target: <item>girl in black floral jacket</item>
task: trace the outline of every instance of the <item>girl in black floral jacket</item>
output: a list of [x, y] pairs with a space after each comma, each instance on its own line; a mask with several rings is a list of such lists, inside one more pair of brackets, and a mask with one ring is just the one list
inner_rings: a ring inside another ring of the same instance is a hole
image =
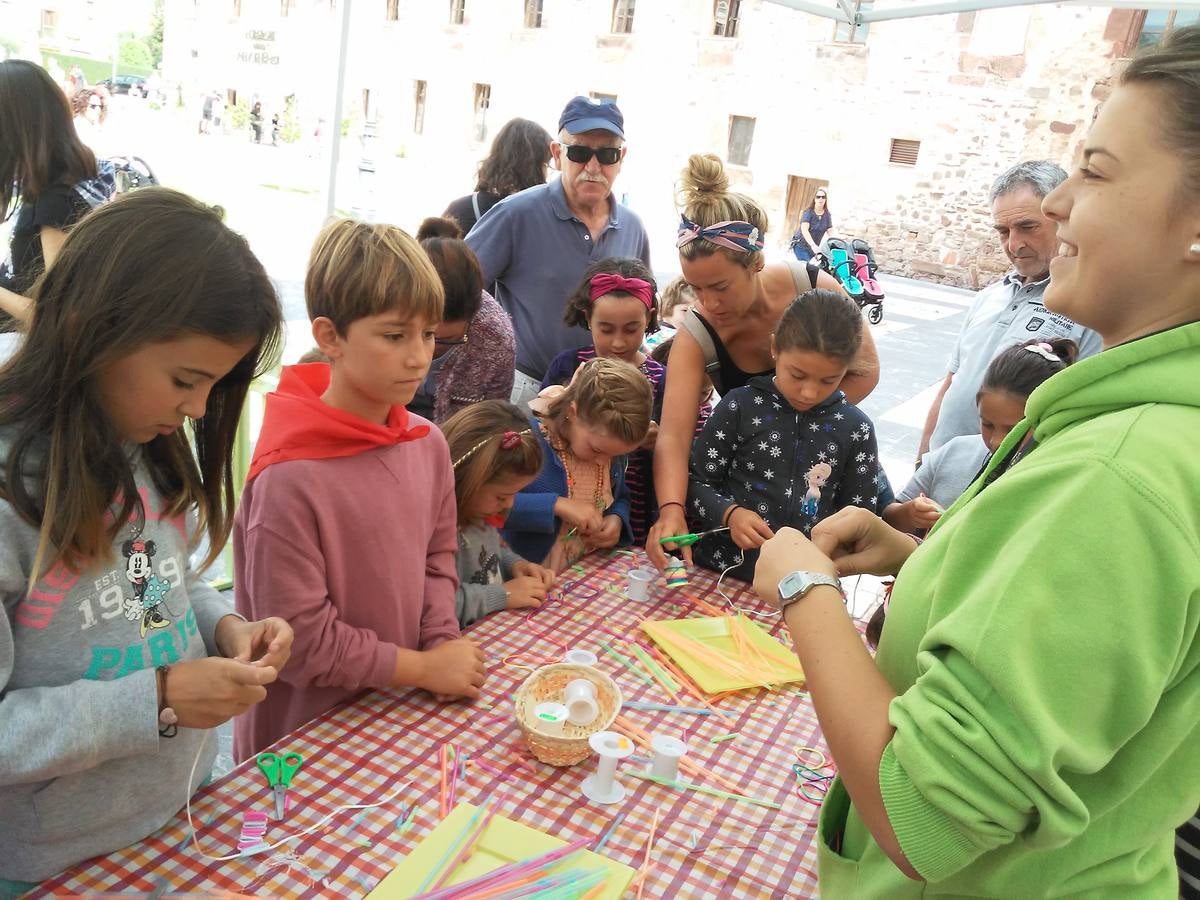
[[759, 547], [780, 527], [793, 526], [807, 534], [816, 522], [849, 504], [874, 510], [882, 479], [873, 424], [837, 387], [861, 344], [863, 325], [858, 305], [840, 293], [818, 288], [799, 296], [783, 315], [771, 342], [776, 374], [760, 376], [725, 396], [694, 443], [690, 464], [689, 513], [698, 530], [728, 527], [729, 531], [707, 537], [694, 547], [694, 560], [702, 566], [719, 571], [732, 567], [731, 575], [751, 581]]

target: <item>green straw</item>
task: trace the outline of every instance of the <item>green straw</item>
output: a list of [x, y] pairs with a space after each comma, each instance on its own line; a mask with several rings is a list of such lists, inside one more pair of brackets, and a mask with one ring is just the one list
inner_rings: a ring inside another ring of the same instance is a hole
[[719, 790], [703, 785], [664, 778], [632, 770], [623, 771], [624, 775], [678, 789], [690, 790], [720, 798], [734, 800], [775, 809], [781, 809], [783, 805], [749, 796]]
[[621, 654], [613, 648], [606, 642], [601, 642], [601, 648], [614, 658], [646, 684], [652, 687], [658, 687], [658, 684], [647, 674], [638, 669], [633, 661]]
[[643, 649], [635, 644], [633, 644], [632, 649], [639, 659], [652, 673], [656, 674], [671, 691], [678, 692], [680, 688], [679, 684], [674, 681]]
[[740, 733], [734, 732], [712, 739], [709, 743], [719, 743], [731, 740], [740, 736]]

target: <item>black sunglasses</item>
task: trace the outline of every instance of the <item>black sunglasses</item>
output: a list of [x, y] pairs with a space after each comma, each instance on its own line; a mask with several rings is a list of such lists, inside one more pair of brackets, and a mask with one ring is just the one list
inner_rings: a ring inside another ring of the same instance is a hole
[[815, 198], [816, 199], [826, 199], [828, 195], [818, 194], [817, 194]]
[[566, 145], [565, 149], [567, 157], [572, 162], [585, 165], [590, 162], [593, 157], [597, 158], [601, 165], [612, 165], [620, 161], [621, 147], [603, 147], [595, 148], [582, 145]]

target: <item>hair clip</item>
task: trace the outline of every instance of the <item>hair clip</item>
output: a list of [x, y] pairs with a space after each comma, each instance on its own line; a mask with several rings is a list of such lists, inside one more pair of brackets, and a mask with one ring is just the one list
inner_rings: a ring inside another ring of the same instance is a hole
[[1024, 349], [1040, 356], [1050, 362], [1061, 363], [1062, 359], [1055, 354], [1051, 345], [1046, 342], [1037, 342], [1037, 343], [1025, 345]]

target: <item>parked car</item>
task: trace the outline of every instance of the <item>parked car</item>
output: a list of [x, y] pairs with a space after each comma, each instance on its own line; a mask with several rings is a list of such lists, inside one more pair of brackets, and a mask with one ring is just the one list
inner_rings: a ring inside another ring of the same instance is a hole
[[105, 79], [97, 83], [107, 88], [111, 94], [128, 94], [134, 97], [143, 97], [147, 94], [145, 77], [133, 75], [119, 75], [114, 79]]

